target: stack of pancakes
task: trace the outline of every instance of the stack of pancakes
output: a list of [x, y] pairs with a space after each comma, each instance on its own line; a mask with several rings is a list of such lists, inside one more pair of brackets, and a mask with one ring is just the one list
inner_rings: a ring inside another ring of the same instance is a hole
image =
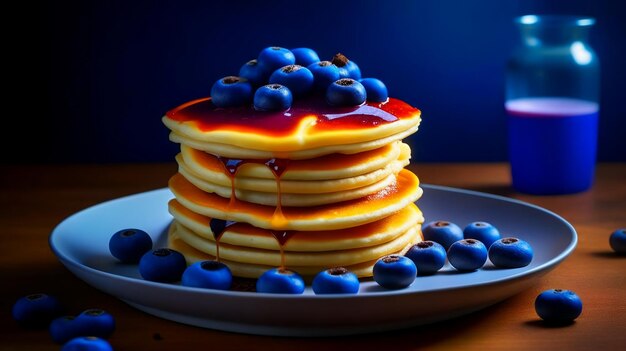
[[215, 107], [207, 98], [189, 102], [170, 111], [163, 117], [164, 124], [171, 130], [170, 140], [181, 144], [181, 152], [176, 156], [179, 172], [170, 179], [169, 186], [175, 197], [169, 203], [169, 210], [174, 218], [169, 233], [169, 246], [183, 253], [189, 262], [216, 259], [227, 264], [235, 276], [255, 278], [270, 268], [284, 267], [306, 276], [312, 276], [325, 269], [338, 266], [345, 267], [361, 277], [371, 276], [373, 266], [377, 259], [388, 254], [403, 253], [412, 245], [421, 240], [422, 213], [414, 203], [422, 194], [417, 177], [404, 168], [409, 162], [411, 149], [401, 140], [417, 130], [420, 122], [420, 111], [399, 100], [391, 99], [384, 103], [369, 103], [354, 107], [332, 107], [313, 99], [296, 100], [288, 111], [261, 112], [249, 107], [223, 109]]

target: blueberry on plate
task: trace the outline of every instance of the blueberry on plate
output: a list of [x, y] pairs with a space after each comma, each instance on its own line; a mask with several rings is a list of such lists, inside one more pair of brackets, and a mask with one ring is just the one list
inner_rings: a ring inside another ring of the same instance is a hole
[[355, 80], [361, 80], [361, 74], [360, 70], [358, 66], [355, 62], [348, 59], [344, 54], [338, 53], [333, 58], [331, 61], [333, 64], [339, 68], [340, 78], [351, 78]]
[[453, 267], [459, 271], [474, 271], [482, 267], [487, 260], [488, 252], [484, 244], [478, 240], [472, 239], [462, 239], [452, 244], [447, 252], [447, 256], [450, 263]]
[[106, 339], [112, 335], [115, 329], [115, 319], [111, 314], [102, 309], [92, 308], [84, 311], [75, 318], [75, 322], [81, 325], [82, 336], [94, 336]]
[[257, 60], [258, 64], [262, 65], [265, 69], [271, 72], [275, 71], [275, 70], [287, 65], [292, 65], [296, 63], [296, 58], [293, 53], [289, 50], [281, 47], [274, 46], [272, 47], [268, 47], [262, 50], [259, 54]]
[[610, 236], [609, 241], [609, 243], [611, 247], [616, 253], [621, 254], [626, 254], [626, 228], [621, 228], [623, 229], [618, 229], [613, 232]]
[[412, 260], [416, 266], [418, 275], [426, 275], [433, 274], [440, 270], [445, 265], [446, 259], [446, 251], [443, 246], [436, 242], [432, 241], [421, 241], [410, 248], [405, 254], [405, 256]]
[[304, 279], [296, 272], [283, 268], [274, 268], [263, 273], [258, 279], [256, 283], [256, 291], [262, 293], [285, 294], [303, 294], [305, 287]]
[[252, 98], [252, 85], [244, 78], [233, 76], [228, 76], [220, 79], [214, 83], [211, 89], [211, 99], [214, 105], [221, 108], [237, 107], [248, 105]]
[[181, 281], [182, 285], [186, 286], [202, 288], [225, 290], [230, 289], [232, 282], [232, 274], [229, 268], [223, 263], [216, 261], [201, 261], [190, 265], [183, 273]]
[[329, 105], [336, 106], [357, 106], [363, 104], [367, 97], [365, 89], [362, 84], [355, 80], [350, 78], [343, 78], [336, 81], [329, 86], [328, 87], [326, 93], [326, 100]]
[[388, 92], [387, 88], [383, 82], [378, 79], [374, 78], [365, 78], [358, 80], [364, 87], [366, 91], [367, 96], [367, 100], [373, 102], [386, 102], [388, 99]]
[[287, 65], [273, 72], [269, 79], [269, 84], [279, 84], [285, 86], [296, 96], [302, 96], [308, 93], [312, 89], [314, 78], [312, 73], [308, 68], [298, 65]]
[[576, 319], [581, 314], [583, 306], [581, 300], [577, 294], [569, 290], [555, 289], [551, 289], [545, 291], [538, 295], [535, 301], [535, 309], [540, 318], [541, 318], [546, 322], [554, 324], [565, 324], [570, 323]]
[[387, 255], [378, 260], [373, 267], [373, 279], [381, 286], [387, 289], [400, 289], [405, 288], [412, 284], [416, 277], [417, 273], [417, 269], [412, 260], [404, 256], [396, 255]]
[[187, 266], [184, 256], [180, 253], [174, 250], [166, 248], [162, 248], [148, 252], [143, 255], [139, 263], [139, 271], [142, 277], [146, 280], [160, 282], [174, 282], [179, 281], [183, 273]]
[[242, 66], [239, 71], [239, 77], [244, 78], [248, 80], [252, 86], [257, 87], [262, 85], [267, 84], [269, 77], [272, 72], [268, 70], [264, 67], [260, 65], [256, 59], [254, 59], [249, 61]]
[[128, 229], [123, 229], [115, 233], [109, 240], [109, 249], [112, 255], [122, 262], [127, 263], [138, 263], [141, 258], [144, 254], [152, 249], [153, 243], [151, 238], [144, 230], [130, 228]]
[[81, 336], [85, 335], [82, 324], [78, 323], [75, 316], [64, 316], [53, 319], [49, 326], [49, 332], [53, 341], [59, 344], [63, 344], [72, 339]]
[[14, 304], [12, 308], [12, 316], [21, 326], [32, 328], [38, 328], [47, 327], [52, 320], [62, 314], [64, 309], [60, 303], [55, 297], [41, 293], [35, 293], [19, 298]]
[[501, 237], [499, 230], [496, 227], [489, 223], [481, 221], [469, 223], [463, 230], [463, 235], [465, 239], [475, 239], [480, 241], [488, 248], [496, 241], [500, 239]]
[[314, 77], [313, 90], [317, 92], [325, 93], [328, 87], [333, 83], [341, 78], [339, 73], [339, 69], [329, 61], [320, 61], [312, 64], [306, 67], [310, 70]]
[[312, 284], [312, 288], [315, 294], [355, 294], [359, 292], [360, 283], [357, 276], [344, 267], [335, 267], [323, 271], [317, 274], [314, 278]]
[[302, 47], [298, 48], [291, 49], [291, 51], [295, 57], [295, 64], [307, 67], [312, 64], [321, 61], [318, 55], [313, 49], [307, 48]]
[[434, 241], [440, 244], [447, 250], [453, 243], [463, 239], [463, 232], [460, 227], [453, 223], [446, 221], [435, 221], [425, 224], [422, 229], [424, 238], [426, 240]]
[[69, 340], [61, 349], [61, 351], [113, 351], [113, 349], [109, 342], [103, 339], [93, 336], [82, 336]]
[[488, 251], [489, 259], [496, 267], [503, 268], [518, 268], [527, 266], [532, 261], [533, 255], [533, 249], [527, 242], [517, 238], [511, 237], [503, 238], [496, 241], [491, 245]]
[[290, 108], [293, 101], [293, 97], [291, 91], [285, 86], [278, 84], [268, 84], [257, 89], [254, 95], [254, 109], [261, 111], [284, 111]]

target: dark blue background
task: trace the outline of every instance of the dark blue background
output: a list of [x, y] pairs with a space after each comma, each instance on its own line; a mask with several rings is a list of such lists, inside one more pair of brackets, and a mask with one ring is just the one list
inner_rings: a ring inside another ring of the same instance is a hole
[[[24, 9], [26, 17], [17, 28], [8, 28], [11, 64], [6, 67], [6, 83], [13, 91], [5, 98], [3, 147], [10, 162], [111, 162], [172, 161], [178, 147], [168, 141], [168, 132], [159, 119], [167, 110], [191, 99], [206, 96], [213, 82], [223, 76], [237, 73], [240, 66], [267, 46], [312, 47], [325, 59], [340, 51], [359, 64], [365, 75], [385, 80], [391, 95], [423, 109], [423, 125], [411, 140], [414, 160], [424, 162], [447, 161], [506, 161], [506, 121], [503, 110], [504, 65], [507, 58], [519, 37], [511, 18], [528, 13], [559, 13], [594, 16], [598, 19], [590, 40], [602, 63], [602, 88], [599, 159], [603, 161], [626, 161], [626, 115], [624, 107], [626, 72], [626, 16], [618, 1], [605, 0], [587, 1], [449, 1], [92, 1], [43, 3]], [[34, 152], [25, 152], [24, 144], [39, 146]], [[25, 28], [35, 32], [35, 37], [20, 33]]]

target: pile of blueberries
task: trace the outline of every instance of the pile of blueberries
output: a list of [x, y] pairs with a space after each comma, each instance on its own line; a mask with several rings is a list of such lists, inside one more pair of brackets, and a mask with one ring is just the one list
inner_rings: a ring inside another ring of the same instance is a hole
[[262, 49], [257, 58], [249, 61], [241, 67], [238, 76], [226, 76], [216, 81], [211, 88], [211, 99], [214, 105], [221, 108], [251, 106], [260, 111], [284, 111], [290, 108], [294, 99], [312, 95], [323, 96], [328, 104], [334, 106], [358, 106], [366, 101], [375, 102], [384, 102], [388, 100], [388, 92], [384, 83], [377, 78], [362, 78], [358, 65], [339, 52], [329, 61], [321, 61], [317, 53], [309, 48], [296, 48], [291, 50], [275, 46]]

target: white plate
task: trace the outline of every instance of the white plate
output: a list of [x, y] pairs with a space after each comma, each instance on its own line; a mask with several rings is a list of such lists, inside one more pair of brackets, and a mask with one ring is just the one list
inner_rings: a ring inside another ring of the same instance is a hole
[[516, 269], [495, 269], [489, 262], [480, 270], [469, 273], [458, 273], [448, 265], [434, 276], [418, 276], [414, 283], [406, 289], [391, 291], [384, 290], [371, 280], [362, 282], [359, 294], [315, 296], [309, 287], [303, 295], [278, 295], [233, 291], [214, 291], [146, 281], [141, 279], [136, 265], [119, 264], [108, 252], [108, 242], [111, 235], [122, 228], [134, 227], [143, 229], [152, 235], [156, 247], [164, 245], [166, 230], [172, 218], [167, 211], [167, 202], [173, 195], [165, 188], [117, 199], [88, 208], [67, 218], [55, 228], [50, 237], [50, 246], [61, 262], [74, 274], [94, 287], [114, 296], [143, 311], [167, 319], [202, 327], [243, 333], [288, 336], [327, 336], [374, 332], [424, 324], [460, 316], [486, 307], [509, 297], [527, 288], [567, 257], [576, 246], [577, 236], [573, 227], [558, 215], [536, 206], [508, 198], [470, 191], [437, 186], [423, 185], [424, 195], [417, 203], [423, 211], [427, 220], [448, 220], [463, 226], [474, 221], [487, 221], [498, 227], [504, 236], [516, 236], [530, 243], [535, 254], [530, 266]]

